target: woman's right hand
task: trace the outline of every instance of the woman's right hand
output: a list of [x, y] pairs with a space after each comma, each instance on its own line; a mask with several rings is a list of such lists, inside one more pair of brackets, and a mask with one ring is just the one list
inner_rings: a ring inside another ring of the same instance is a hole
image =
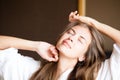
[[39, 44], [37, 46], [36, 52], [44, 59], [51, 62], [51, 61], [55, 62], [58, 61], [58, 53], [55, 47], [54, 45], [53, 47], [53, 45], [46, 42], [41, 42], [43, 41], [39, 42]]
[[69, 15], [69, 21], [72, 22], [77, 20], [78, 22], [79, 18], [79, 15], [77, 11], [73, 11], [75, 12], [71, 12]]

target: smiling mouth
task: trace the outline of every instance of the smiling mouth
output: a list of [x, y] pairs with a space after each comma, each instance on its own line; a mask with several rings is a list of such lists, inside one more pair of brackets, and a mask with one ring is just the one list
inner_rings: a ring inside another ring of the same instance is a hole
[[63, 43], [65, 46], [71, 49], [71, 47], [65, 39], [63, 42]]

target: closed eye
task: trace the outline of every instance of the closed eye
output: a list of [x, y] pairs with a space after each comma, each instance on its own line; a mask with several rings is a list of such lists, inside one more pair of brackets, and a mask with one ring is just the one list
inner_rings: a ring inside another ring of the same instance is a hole
[[83, 39], [86, 39], [82, 36], [79, 36]]
[[75, 33], [76, 32], [72, 29], [70, 29], [66, 32], [69, 34], [74, 35]]
[[82, 43], [86, 41], [86, 39], [82, 36], [80, 36], [78, 40]]

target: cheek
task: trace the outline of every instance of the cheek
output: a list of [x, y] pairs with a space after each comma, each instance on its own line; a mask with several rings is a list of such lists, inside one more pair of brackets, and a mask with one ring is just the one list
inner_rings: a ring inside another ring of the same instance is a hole
[[56, 46], [62, 43], [63, 39], [63, 37], [60, 37], [57, 42]]
[[72, 51], [77, 52], [75, 53], [80, 55], [81, 53], [81, 55], [86, 54], [84, 53], [88, 50], [88, 46], [84, 45], [80, 45], [82, 46], [78, 46], [74, 47], [74, 50]]
[[64, 35], [63, 35], [60, 37], [59, 38], [57, 42], [57, 43], [61, 43], [66, 37], [65, 33]]

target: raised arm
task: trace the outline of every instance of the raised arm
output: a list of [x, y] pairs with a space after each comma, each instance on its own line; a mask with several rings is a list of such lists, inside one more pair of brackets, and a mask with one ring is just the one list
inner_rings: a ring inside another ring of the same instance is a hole
[[76, 10], [75, 12], [71, 12], [69, 16], [69, 21], [72, 21], [77, 20], [85, 23], [97, 29], [102, 33], [106, 35], [112, 39], [113, 41], [114, 39], [114, 42], [118, 44], [120, 47], [120, 31], [110, 26], [97, 21], [97, 20], [90, 18], [91, 17], [79, 16], [79, 15]]
[[4, 49], [12, 47], [19, 49], [33, 51], [37, 52], [41, 57], [49, 61], [57, 61], [58, 59], [57, 51], [56, 50], [54, 46], [46, 42], [38, 41], [27, 40], [25, 39], [15, 37], [9, 36], [2, 36], [1, 34], [0, 39], [0, 48], [1, 50]]
[[116, 43], [120, 46], [120, 31], [108, 25], [102, 23], [98, 23], [98, 24], [93, 25], [96, 26], [97, 29], [101, 32], [109, 37]]

